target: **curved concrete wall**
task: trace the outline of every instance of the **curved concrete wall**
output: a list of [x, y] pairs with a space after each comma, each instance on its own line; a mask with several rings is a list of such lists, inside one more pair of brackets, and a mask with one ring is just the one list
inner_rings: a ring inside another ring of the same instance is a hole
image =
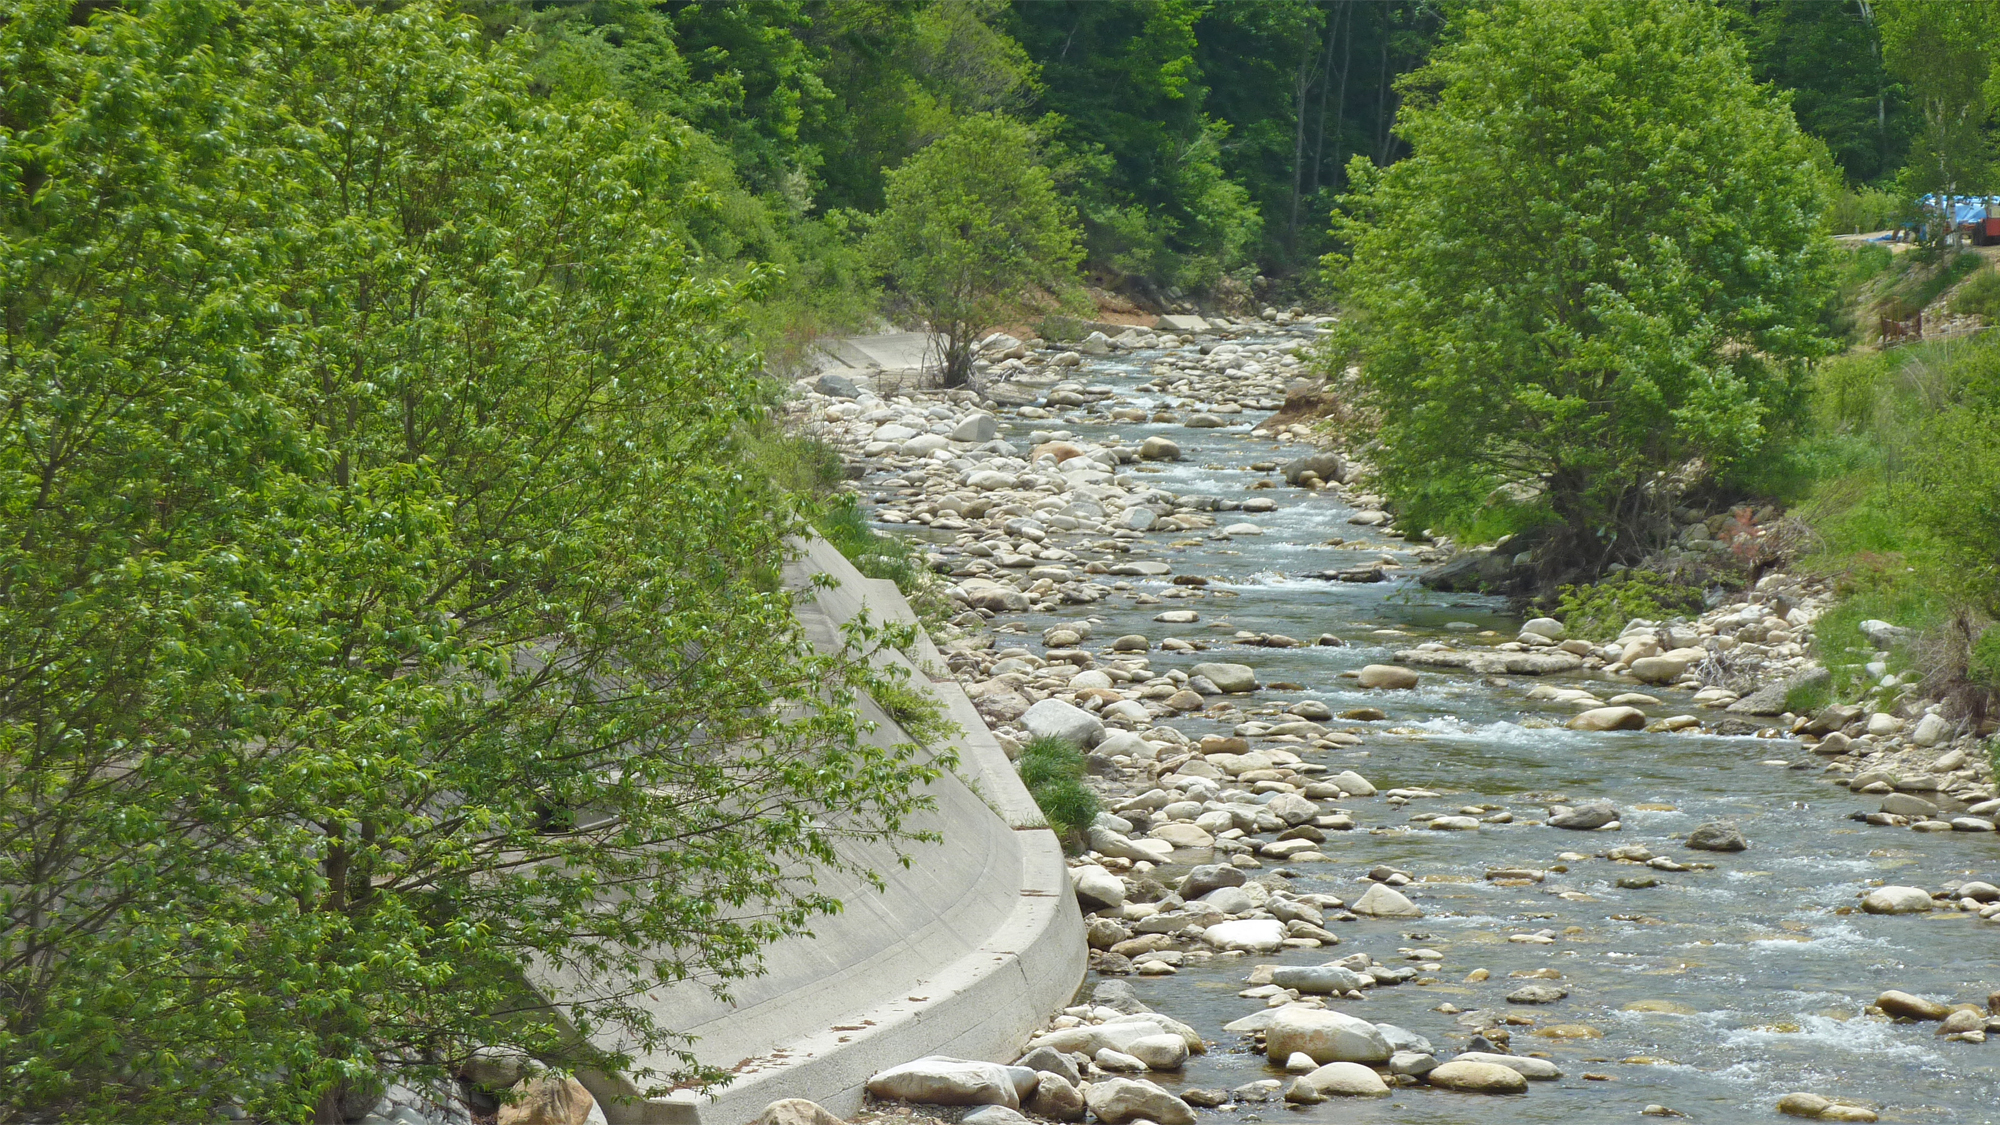
[[[1051, 1012], [1067, 1003], [1084, 977], [1088, 951], [1061, 849], [1002, 751], [925, 636], [909, 654], [884, 653], [881, 658], [913, 669], [912, 683], [931, 689], [965, 734], [957, 745], [959, 766], [929, 787], [937, 807], [910, 826], [938, 834], [940, 843], [910, 845], [911, 866], [897, 865], [889, 848], [857, 848], [847, 856], [877, 871], [887, 884], [880, 892], [859, 879], [822, 876], [821, 887], [844, 903], [842, 913], [813, 923], [814, 934], [777, 943], [765, 950], [766, 975], [731, 985], [731, 1002], [719, 1002], [699, 983], [663, 989], [647, 998], [666, 1024], [696, 1038], [694, 1053], [702, 1061], [736, 1069], [735, 1081], [710, 1095], [633, 1101], [634, 1087], [617, 1076], [583, 1075], [613, 1124], [744, 1125], [779, 1098], [805, 1097], [847, 1116], [859, 1107], [865, 1082], [875, 1071], [929, 1054], [1008, 1059]], [[814, 537], [786, 570], [787, 586], [809, 592], [814, 575], [828, 575], [835, 584], [800, 599], [797, 616], [816, 644], [838, 648], [841, 625], [865, 610], [874, 620], [916, 620], [893, 583], [866, 579], [826, 541]], [[884, 743], [910, 741], [887, 715], [866, 704]], [[642, 1059], [664, 1073], [672, 1060]]]

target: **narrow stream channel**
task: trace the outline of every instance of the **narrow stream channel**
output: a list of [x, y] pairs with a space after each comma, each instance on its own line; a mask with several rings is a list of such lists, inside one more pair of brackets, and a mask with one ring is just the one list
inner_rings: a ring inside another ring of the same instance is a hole
[[[1093, 620], [1093, 645], [1125, 633], [1203, 639], [1207, 653], [1149, 652], [1155, 673], [1218, 659], [1251, 665], [1267, 687], [1241, 706], [1320, 700], [1335, 713], [1376, 706], [1387, 719], [1328, 723], [1361, 736], [1362, 745], [1333, 751], [1286, 744], [1309, 761], [1359, 772], [1382, 790], [1421, 786], [1441, 795], [1398, 806], [1380, 796], [1339, 803], [1359, 824], [1322, 845], [1330, 861], [1293, 864], [1295, 891], [1358, 898], [1368, 869], [1382, 863], [1407, 871], [1423, 918], [1332, 922], [1340, 947], [1190, 963], [1173, 976], [1127, 978], [1145, 1004], [1192, 1025], [1214, 1045], [1179, 1075], [1154, 1075], [1167, 1088], [1228, 1087], [1284, 1075], [1223, 1025], [1265, 1005], [1237, 995], [1254, 963], [1318, 964], [1359, 951], [1398, 966], [1418, 947], [1443, 954], [1421, 979], [1329, 1005], [1428, 1037], [1441, 1058], [1465, 1049], [1479, 1010], [1524, 1022], [1509, 1027], [1514, 1053], [1546, 1053], [1565, 1073], [1516, 1097], [1473, 1096], [1419, 1086], [1291, 1109], [1276, 1101], [1202, 1112], [1203, 1117], [1350, 1122], [1502, 1123], [1628, 1120], [1657, 1103], [1701, 1122], [1774, 1120], [1777, 1097], [1805, 1089], [1882, 1105], [1883, 1121], [2000, 1122], [2000, 1046], [1938, 1041], [1934, 1024], [1895, 1024], [1863, 1011], [1887, 987], [1953, 1001], [1980, 1001], [1999, 983], [1992, 932], [1962, 913], [1875, 917], [1854, 909], [1858, 893], [1883, 880], [1926, 887], [2000, 874], [1997, 837], [1873, 830], [1846, 818], [1865, 801], [1821, 780], [1820, 763], [1789, 739], [1564, 730], [1575, 710], [1527, 699], [1535, 685], [1624, 690], [1591, 673], [1512, 680], [1426, 670], [1418, 691], [1371, 692], [1337, 676], [1424, 641], [1519, 626], [1498, 599], [1431, 594], [1416, 584], [1410, 546], [1345, 522], [1353, 512], [1334, 492], [1250, 488], [1274, 475], [1247, 466], [1300, 454], [1248, 433], [1261, 414], [1244, 413], [1227, 429], [1002, 418], [1001, 436], [1026, 449], [1035, 430], [1134, 444], [1157, 432], [1181, 444], [1184, 457], [1143, 478], [1175, 493], [1276, 500], [1276, 511], [1220, 518], [1260, 525], [1263, 535], [1210, 538], [1207, 532], [1149, 534], [1148, 552], [1234, 596], [1135, 604], [1169, 589], [1170, 578], [1143, 579], [1097, 604], [1000, 617], [997, 645], [1041, 652], [1041, 630], [1064, 621]], [[1608, 798], [1625, 811], [1622, 832], [1571, 832], [1538, 825], [1483, 823], [1477, 831], [1429, 831], [1408, 817], [1487, 805], [1533, 821], [1560, 799]], [[1156, 355], [1140, 351], [1093, 363], [1086, 381], [1118, 387], [1118, 402], [1151, 407], [1160, 396], [1140, 391]], [[1736, 820], [1752, 844], [1741, 854], [1690, 853], [1681, 844], [1690, 828], [1712, 819]], [[1521, 972], [1556, 970], [1568, 998], [1532, 1008], [1505, 1003]], [[1411, 564], [1383, 584], [1340, 584], [1300, 576], [1387, 558]], [[1230, 645], [1236, 629], [1310, 639], [1332, 632], [1347, 646], [1274, 649]], [[1598, 857], [1628, 844], [1711, 869], [1669, 873]], [[1496, 885], [1485, 873], [1509, 866], [1549, 871], [1543, 883]], [[1194, 739], [1234, 725], [1189, 714], [1171, 723]], [[1648, 688], [1666, 703], [1653, 714], [1702, 713], [1683, 693]], [[1161, 625], [1155, 615], [1183, 607], [1201, 613], [1195, 624]], [[949, 538], [911, 525], [878, 525], [884, 533]], [[1620, 887], [1633, 874], [1657, 876], [1652, 887]], [[1325, 545], [1333, 538], [1368, 541], [1365, 550]]]

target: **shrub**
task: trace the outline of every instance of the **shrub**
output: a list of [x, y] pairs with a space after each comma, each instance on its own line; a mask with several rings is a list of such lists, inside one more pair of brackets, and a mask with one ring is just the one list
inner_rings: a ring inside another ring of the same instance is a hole
[[1097, 798], [1083, 783], [1085, 760], [1081, 750], [1061, 739], [1041, 737], [1032, 740], [1023, 748], [1019, 763], [1020, 776], [1051, 827], [1069, 850], [1081, 848], [1086, 830], [1101, 808]]
[[1831, 680], [1824, 678], [1816, 678], [1796, 684], [1787, 690], [1784, 702], [1785, 708], [1795, 714], [1806, 715], [1815, 714], [1831, 703], [1833, 698]]
[[2000, 272], [1989, 268], [1979, 270], [1953, 293], [1950, 303], [1951, 312], [1960, 315], [1977, 315], [1990, 321], [2000, 314]]
[[946, 709], [931, 694], [905, 680], [885, 680], [871, 687], [869, 693], [875, 701], [917, 744], [929, 748], [944, 745], [964, 732], [947, 717]]
[[1973, 683], [1994, 692], [2000, 692], [2000, 626], [1988, 626], [1972, 644], [1967, 664], [1967, 678]]
[[1558, 592], [1559, 600], [1554, 615], [1563, 620], [1570, 635], [1591, 640], [1614, 639], [1632, 618], [1658, 619], [1699, 613], [1704, 604], [1702, 591], [1648, 571], [1630, 570], [1606, 577], [1595, 584], [1562, 586]]

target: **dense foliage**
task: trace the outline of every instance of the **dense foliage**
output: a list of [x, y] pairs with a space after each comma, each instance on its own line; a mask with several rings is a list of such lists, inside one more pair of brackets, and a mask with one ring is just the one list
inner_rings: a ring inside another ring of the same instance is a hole
[[[5, 394], [0, 612], [0, 1089], [8, 1113], [96, 1120], [209, 1120], [228, 1097], [270, 1119], [326, 1120], [385, 1073], [440, 1077], [475, 1046], [506, 1041], [559, 1064], [617, 1065], [605, 1043], [677, 1050], [676, 1030], [631, 999], [659, 982], [728, 980], [755, 969], [758, 948], [836, 906], [798, 872], [835, 863], [839, 838], [895, 839], [929, 772], [909, 749], [874, 746], [846, 701], [871, 683], [863, 661], [813, 656], [772, 579], [794, 519], [732, 450], [760, 395], [734, 340], [740, 290], [691, 269], [686, 136], [611, 100], [552, 105], [533, 97], [527, 57], [442, 8], [162, 1], [71, 21], [67, 4], [16, 8], [0, 29], [7, 74], [0, 145], [0, 381]], [[562, 1007], [546, 1009], [527, 984], [564, 977]]]
[[1595, 572], [1656, 543], [1674, 493], [1662, 476], [1698, 459], [1714, 468], [1755, 452], [1801, 396], [1806, 363], [1832, 349], [1819, 324], [1831, 282], [1818, 226], [1827, 193], [1821, 167], [1781, 101], [1752, 83], [1742, 50], [1715, 9], [1656, 0], [1609, 3], [1510, 3], [1463, 10], [1426, 66], [1410, 76], [1398, 127], [1413, 153], [1380, 172], [1356, 160], [1350, 211], [1335, 227], [1352, 251], [1334, 260], [1336, 281], [1353, 314], [1346, 332], [1382, 421], [1384, 483], [1416, 520], [1446, 526], [1471, 519], [1499, 485], [1531, 484], [1564, 525], [1551, 561]]

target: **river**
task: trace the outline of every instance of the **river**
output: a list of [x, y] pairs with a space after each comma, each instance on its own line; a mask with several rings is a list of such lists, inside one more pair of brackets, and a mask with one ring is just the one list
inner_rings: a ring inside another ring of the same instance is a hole
[[[1922, 834], [1864, 827], [1844, 814], [1874, 805], [1821, 779], [1821, 763], [1790, 739], [1564, 730], [1575, 710], [1526, 698], [1537, 683], [1625, 691], [1594, 674], [1502, 679], [1427, 670], [1417, 691], [1367, 691], [1338, 676], [1424, 641], [1519, 627], [1500, 600], [1424, 591], [1408, 544], [1347, 523], [1353, 511], [1337, 493], [1251, 486], [1275, 477], [1247, 466], [1297, 456], [1300, 448], [1250, 436], [1256, 412], [1223, 429], [1189, 430], [1176, 423], [1095, 423], [1082, 413], [1041, 422], [1002, 416], [1001, 436], [1024, 448], [1037, 430], [1133, 444], [1156, 432], [1181, 444], [1183, 460], [1150, 467], [1143, 480], [1179, 494], [1276, 500], [1275, 512], [1223, 516], [1261, 525], [1262, 536], [1152, 533], [1144, 549], [1231, 596], [1135, 604], [1134, 595], [1166, 592], [1170, 579], [1140, 579], [1100, 603], [1000, 617], [998, 646], [1040, 650], [1044, 627], [1089, 618], [1095, 646], [1127, 632], [1205, 640], [1207, 653], [1149, 652], [1153, 672], [1219, 659], [1252, 665], [1262, 682], [1302, 685], [1238, 698], [1245, 712], [1310, 699], [1332, 709], [1383, 708], [1386, 720], [1327, 724], [1360, 734], [1362, 745], [1333, 751], [1288, 744], [1308, 761], [1359, 772], [1381, 789], [1424, 786], [1442, 795], [1397, 806], [1379, 796], [1340, 803], [1359, 823], [1322, 846], [1330, 860], [1293, 865], [1295, 891], [1358, 898], [1363, 873], [1382, 863], [1407, 871], [1423, 918], [1332, 922], [1340, 947], [1190, 963], [1171, 976], [1127, 978], [1145, 1004], [1194, 1026], [1214, 1045], [1179, 1076], [1154, 1075], [1168, 1089], [1230, 1087], [1285, 1075], [1222, 1025], [1265, 1006], [1237, 995], [1253, 962], [1313, 965], [1360, 951], [1397, 966], [1417, 947], [1443, 954], [1419, 979], [1331, 1006], [1427, 1036], [1442, 1057], [1464, 1048], [1473, 1021], [1448, 1009], [1510, 1016], [1513, 1051], [1548, 1055], [1565, 1073], [1516, 1097], [1471, 1096], [1414, 1085], [1379, 1099], [1337, 1098], [1319, 1105], [1241, 1104], [1202, 1116], [1341, 1122], [1502, 1123], [1624, 1120], [1658, 1104], [1702, 1122], [1772, 1120], [1778, 1096], [1805, 1089], [1880, 1105], [1883, 1120], [2000, 1121], [2000, 1047], [1937, 1040], [1933, 1024], [1896, 1024], [1863, 1011], [1887, 987], [1947, 1000], [1983, 1002], [1997, 975], [1993, 934], [1967, 913], [1871, 917], [1856, 910], [1857, 894], [1884, 881], [1925, 887], [2000, 874], [1994, 835]], [[1608, 798], [1625, 811], [1620, 832], [1571, 832], [1535, 824], [1550, 802]], [[1163, 396], [1140, 391], [1156, 355], [1140, 351], [1093, 362], [1084, 379], [1119, 388], [1117, 403], [1154, 407]], [[1689, 852], [1680, 842], [1697, 823], [1736, 820], [1752, 844], [1740, 854]], [[1555, 1004], [1524, 1007], [1503, 1002], [1521, 974], [1549, 968], [1570, 994]], [[1384, 558], [1409, 564], [1387, 583], [1342, 585], [1300, 575]], [[1452, 813], [1510, 811], [1518, 823], [1483, 823], [1477, 831], [1434, 831], [1407, 823], [1412, 813]], [[1333, 632], [1346, 647], [1259, 648], [1229, 644], [1236, 629], [1306, 638]], [[1669, 872], [1600, 857], [1627, 844], [1713, 869]], [[1191, 737], [1228, 732], [1237, 720], [1187, 715], [1171, 723]], [[1549, 871], [1543, 883], [1496, 885], [1485, 873], [1509, 866]], [[1647, 688], [1667, 703], [1652, 714], [1702, 713], [1683, 693]], [[1181, 607], [1199, 611], [1200, 622], [1167, 627], [1153, 617]], [[885, 533], [951, 540], [913, 525], [877, 525]], [[1632, 875], [1656, 876], [1652, 887], [1619, 887]], [[1326, 546], [1335, 537], [1367, 543], [1363, 550]], [[1548, 944], [1508, 940], [1544, 932]]]

